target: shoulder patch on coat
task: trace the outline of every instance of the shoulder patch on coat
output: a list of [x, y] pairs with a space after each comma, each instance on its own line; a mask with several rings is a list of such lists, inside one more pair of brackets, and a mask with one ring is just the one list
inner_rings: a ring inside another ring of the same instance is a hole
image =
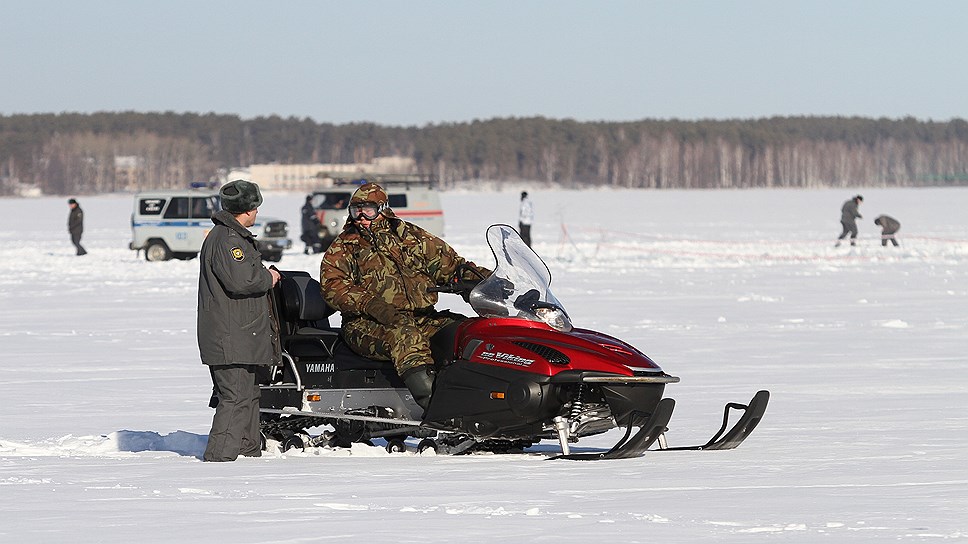
[[233, 247], [230, 251], [233, 259], [239, 262], [244, 261], [245, 257], [244, 251], [239, 247]]

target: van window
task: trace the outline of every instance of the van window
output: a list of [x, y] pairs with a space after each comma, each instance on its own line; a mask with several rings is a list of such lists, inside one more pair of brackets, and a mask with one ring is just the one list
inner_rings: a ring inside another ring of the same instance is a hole
[[388, 203], [391, 208], [407, 208], [407, 194], [392, 194], [388, 195]]
[[326, 210], [341, 210], [347, 208], [351, 196], [351, 192], [326, 192], [324, 193], [314, 193], [312, 203], [314, 208]]
[[211, 197], [193, 197], [191, 200], [192, 211], [191, 216], [193, 218], [210, 218], [215, 211], [214, 199]]
[[189, 218], [189, 197], [173, 197], [164, 214], [164, 218], [169, 219], [185, 219]]
[[139, 215], [159, 215], [164, 207], [166, 199], [162, 198], [147, 198], [139, 200]]

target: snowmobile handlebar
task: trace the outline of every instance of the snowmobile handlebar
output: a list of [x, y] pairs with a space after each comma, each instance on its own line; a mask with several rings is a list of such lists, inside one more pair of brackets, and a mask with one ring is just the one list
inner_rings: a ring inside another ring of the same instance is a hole
[[428, 288], [428, 292], [447, 293], [451, 293], [458, 294], [468, 292], [479, 284], [481, 280], [459, 280], [443, 285], [436, 286]]

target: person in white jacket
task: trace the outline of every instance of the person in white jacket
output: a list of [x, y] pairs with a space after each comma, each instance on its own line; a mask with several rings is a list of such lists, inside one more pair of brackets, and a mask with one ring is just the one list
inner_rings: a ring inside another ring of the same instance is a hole
[[519, 212], [519, 232], [523, 241], [530, 247], [531, 245], [531, 227], [534, 214], [533, 205], [526, 191], [522, 191]]

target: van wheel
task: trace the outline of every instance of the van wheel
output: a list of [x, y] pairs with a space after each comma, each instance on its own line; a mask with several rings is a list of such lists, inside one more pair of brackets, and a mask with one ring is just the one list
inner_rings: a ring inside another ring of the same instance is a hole
[[155, 262], [158, 261], [165, 261], [171, 259], [171, 253], [167, 246], [164, 242], [155, 241], [150, 243], [145, 249], [145, 257], [147, 261]]
[[403, 439], [399, 438], [392, 438], [387, 440], [387, 443], [385, 448], [388, 453], [404, 453], [408, 450], [406, 444]]

